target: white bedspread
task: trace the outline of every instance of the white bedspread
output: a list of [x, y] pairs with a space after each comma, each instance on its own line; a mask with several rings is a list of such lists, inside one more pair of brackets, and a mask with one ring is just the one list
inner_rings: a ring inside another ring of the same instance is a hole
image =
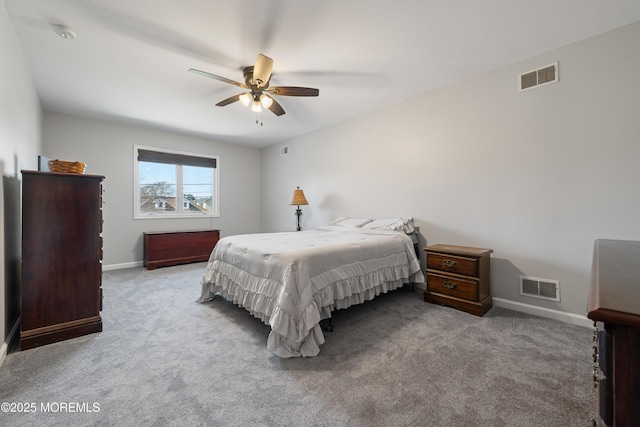
[[331, 317], [331, 310], [345, 308], [372, 299], [378, 295], [400, 287], [406, 283], [424, 283], [424, 278], [411, 240], [406, 234], [397, 232], [326, 226], [309, 231], [236, 235], [221, 239], [212, 252], [202, 282], [202, 291], [198, 302], [210, 301], [218, 294], [244, 308], [272, 328], [267, 343], [269, 350], [281, 357], [316, 356], [325, 340], [319, 321]]

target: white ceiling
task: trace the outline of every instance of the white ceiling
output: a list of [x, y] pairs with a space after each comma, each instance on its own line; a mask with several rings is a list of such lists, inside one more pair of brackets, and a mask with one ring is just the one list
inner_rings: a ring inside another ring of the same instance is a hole
[[[640, 0], [439, 0], [352, 1], [254, 0], [5, 0], [43, 106], [48, 110], [114, 121], [134, 122], [260, 148], [300, 135], [514, 62], [595, 35], [640, 20]], [[262, 115], [263, 126], [256, 125], [256, 114], [237, 102], [225, 107], [215, 107], [216, 102], [244, 91], [240, 88], [187, 72], [192, 67], [242, 82], [242, 67], [253, 64], [259, 52], [274, 59], [272, 85], [318, 87], [319, 97], [276, 97], [287, 113], [279, 118], [267, 110]], [[64, 24], [77, 32], [76, 40], [65, 40], [54, 34], [52, 24]]]

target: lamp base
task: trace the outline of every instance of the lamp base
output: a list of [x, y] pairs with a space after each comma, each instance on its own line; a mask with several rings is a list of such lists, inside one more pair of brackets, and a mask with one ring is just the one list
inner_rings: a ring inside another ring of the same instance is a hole
[[297, 227], [296, 231], [301, 231], [302, 229], [300, 223], [300, 217], [302, 216], [302, 212], [298, 205], [295, 214], [297, 217]]

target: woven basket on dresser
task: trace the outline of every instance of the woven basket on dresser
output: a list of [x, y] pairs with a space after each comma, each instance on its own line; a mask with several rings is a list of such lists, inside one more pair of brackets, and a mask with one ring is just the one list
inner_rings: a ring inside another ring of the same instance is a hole
[[85, 163], [79, 162], [75, 162], [63, 161], [55, 159], [57, 160], [49, 160], [48, 164], [50, 172], [63, 173], [68, 173], [83, 174], [86, 166]]

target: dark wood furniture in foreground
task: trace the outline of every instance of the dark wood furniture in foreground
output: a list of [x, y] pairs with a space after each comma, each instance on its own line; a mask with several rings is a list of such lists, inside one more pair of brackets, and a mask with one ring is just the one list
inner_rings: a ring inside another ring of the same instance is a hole
[[102, 291], [101, 287], [102, 273], [102, 209], [102, 176], [22, 171], [22, 274], [20, 348], [23, 350], [87, 334], [101, 331]]
[[143, 263], [149, 271], [158, 267], [197, 262], [207, 261], [212, 251], [220, 237], [219, 230], [201, 230], [199, 231], [163, 232], [147, 232], [143, 233], [144, 239], [144, 258]]
[[490, 294], [490, 254], [494, 251], [489, 249], [439, 244], [425, 247], [427, 268], [426, 272], [427, 280], [427, 289], [424, 293], [424, 301], [450, 306], [478, 316], [483, 316], [492, 306], [492, 298]]
[[596, 366], [594, 373], [594, 380], [598, 389], [598, 411], [597, 424], [601, 426], [640, 426], [640, 241], [607, 240], [595, 240], [592, 273], [587, 317], [596, 322], [597, 332], [594, 350], [594, 359]]

